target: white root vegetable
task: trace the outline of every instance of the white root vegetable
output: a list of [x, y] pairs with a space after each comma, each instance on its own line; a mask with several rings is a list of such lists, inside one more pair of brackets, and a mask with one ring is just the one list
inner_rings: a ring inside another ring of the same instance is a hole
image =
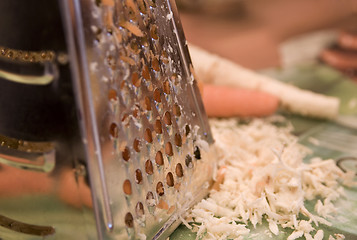
[[277, 96], [280, 100], [282, 108], [301, 115], [322, 118], [333, 119], [338, 116], [340, 102], [338, 98], [323, 95], [300, 89], [296, 87], [257, 73], [241, 66], [233, 62], [213, 54], [193, 45], [189, 45], [190, 53], [197, 77], [204, 82], [220, 85], [232, 86], [261, 91]]

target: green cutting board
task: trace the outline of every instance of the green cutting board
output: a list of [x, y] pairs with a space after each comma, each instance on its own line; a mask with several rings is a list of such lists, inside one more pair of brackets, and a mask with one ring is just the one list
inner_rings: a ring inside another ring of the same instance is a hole
[[[287, 83], [316, 92], [340, 98], [341, 102], [340, 114], [356, 116], [357, 122], [357, 84], [348, 79], [338, 72], [330, 68], [320, 64], [311, 64], [285, 69], [269, 69], [262, 73]], [[344, 127], [329, 121], [309, 118], [294, 115], [283, 112], [279, 113], [285, 115], [289, 121], [291, 121], [294, 127], [294, 132], [299, 138], [301, 143], [312, 150], [312, 154], [304, 160], [307, 161], [314, 156], [319, 156], [325, 159], [329, 158], [338, 159], [344, 157], [357, 157], [357, 130]], [[347, 197], [338, 200], [335, 204], [338, 210], [334, 220], [329, 221], [333, 223], [331, 227], [320, 225], [318, 229], [324, 230], [324, 239], [328, 239], [329, 234], [340, 233], [344, 234], [347, 240], [357, 239], [357, 187], [352, 188], [345, 188]], [[346, 151], [342, 151], [329, 147], [316, 146], [309, 140], [324, 132], [332, 130], [336, 132], [342, 132], [348, 135], [352, 136], [352, 141], [349, 137], [349, 144], [354, 145], [356, 150]], [[255, 229], [250, 225], [251, 233], [244, 238], [247, 239], [286, 239], [291, 234], [292, 230], [281, 229], [281, 235], [271, 238], [264, 233], [268, 229], [268, 225], [263, 223]], [[181, 224], [170, 237], [170, 240], [192, 240], [196, 239], [196, 234]], [[351, 160], [346, 167], [352, 168], [357, 172], [357, 161]], [[314, 212], [314, 200], [306, 203], [308, 210]], [[303, 237], [298, 239], [304, 239]]]

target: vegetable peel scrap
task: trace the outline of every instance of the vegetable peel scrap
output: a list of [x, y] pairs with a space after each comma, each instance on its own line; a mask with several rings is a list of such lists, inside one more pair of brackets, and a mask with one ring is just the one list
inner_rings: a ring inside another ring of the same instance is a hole
[[[298, 138], [291, 133], [293, 126], [278, 127], [272, 123], [282, 118], [275, 116], [274, 118], [260, 119], [254, 119], [246, 125], [237, 126], [237, 119], [214, 120], [209, 121], [215, 138], [219, 161], [217, 166], [221, 169], [216, 171], [219, 176], [214, 179], [221, 181], [212, 188], [208, 197], [197, 204], [189, 213], [187, 218], [197, 235], [197, 239], [242, 239], [250, 233], [249, 225], [256, 227], [266, 221], [272, 236], [277, 235], [285, 228], [289, 228], [293, 231], [286, 239], [293, 240], [302, 237], [316, 240], [324, 238], [324, 231], [318, 228], [319, 224], [331, 225], [327, 219], [332, 218], [336, 211], [333, 202], [339, 198], [345, 196], [340, 183], [350, 186], [357, 184], [353, 181], [354, 174], [344, 172], [336, 166], [335, 161], [330, 159], [326, 160], [315, 157], [308, 163], [302, 162], [310, 150], [298, 143]], [[305, 200], [317, 199], [314, 215], [308, 211], [304, 204]], [[343, 235], [335, 233], [335, 237], [329, 235], [329, 239], [343, 239]], [[223, 171], [224, 177], [221, 176]]]

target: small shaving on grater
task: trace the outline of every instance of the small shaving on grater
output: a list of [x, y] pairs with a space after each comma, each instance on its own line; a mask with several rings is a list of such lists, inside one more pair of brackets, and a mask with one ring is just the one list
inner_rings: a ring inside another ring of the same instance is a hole
[[100, 239], [151, 239], [166, 238], [180, 222], [187, 209], [206, 195], [213, 172], [214, 156], [213, 141], [198, 89], [192, 73], [192, 67], [186, 43], [174, 0], [125, 0], [121, 1], [107, 0], [77, 1], [73, 0], [64, 4], [67, 13], [66, 17], [71, 66], [76, 69], [74, 75], [80, 114], [82, 118], [83, 142], [86, 146], [88, 169], [91, 185], [99, 235]]

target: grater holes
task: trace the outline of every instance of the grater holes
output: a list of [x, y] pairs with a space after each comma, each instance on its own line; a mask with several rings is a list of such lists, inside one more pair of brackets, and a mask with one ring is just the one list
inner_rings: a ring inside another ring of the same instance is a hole
[[178, 133], [176, 133], [175, 136], [175, 144], [177, 147], [181, 147], [182, 145], [182, 139], [180, 134]]
[[125, 225], [129, 228], [133, 228], [134, 226], [134, 220], [132, 215], [129, 211], [125, 216], [124, 221], [125, 221]]
[[108, 36], [112, 36], [113, 35], [113, 31], [112, 27], [108, 26], [106, 26], [106, 32]]
[[149, 97], [146, 96], [144, 100], [144, 104], [142, 105], [144, 105], [144, 109], [148, 111], [151, 111], [152, 110], [151, 106], [151, 102]]
[[163, 196], [165, 192], [164, 191], [164, 187], [162, 182], [158, 182], [156, 186], [156, 191], [159, 196]]
[[179, 177], [183, 177], [184, 173], [183, 172], [183, 168], [181, 164], [182, 163], [178, 163], [176, 166], [175, 171], [177, 176]]
[[139, 7], [138, 8], [141, 13], [145, 15], [147, 13], [146, 4], [144, 1], [138, 1]]
[[149, 191], [146, 196], [146, 204], [150, 207], [151, 207], [155, 206], [156, 202], [154, 196], [154, 194], [150, 191]]
[[126, 82], [124, 81], [123, 80], [120, 84], [120, 88], [122, 91], [126, 91], [127, 90], [126, 87]]
[[133, 73], [132, 76], [132, 83], [135, 87], [139, 87], [141, 83], [141, 81], [139, 77], [138, 73]]
[[161, 151], [159, 151], [156, 153], [155, 160], [156, 164], [160, 165], [160, 166], [164, 165], [164, 160], [163, 155]]
[[144, 49], [145, 48], [149, 46], [149, 44], [148, 40], [146, 36], [143, 36], [140, 41], [140, 42]]
[[166, 176], [166, 182], [169, 187], [173, 187], [174, 185], [174, 178], [172, 173], [170, 171]]
[[93, 28], [92, 30], [95, 35], [95, 38], [94, 39], [97, 44], [100, 43], [101, 39], [101, 37], [102, 29], [100, 28]]
[[111, 123], [109, 129], [109, 133], [112, 138], [118, 138], [119, 133], [119, 129], [116, 123]]
[[164, 50], [161, 52], [161, 59], [163, 63], [168, 64], [169, 63], [168, 56], [167, 52]]
[[164, 93], [169, 94], [170, 94], [170, 83], [167, 79], [163, 84], [163, 87]]
[[165, 152], [168, 156], [172, 157], [173, 155], [173, 151], [172, 144], [169, 142], [168, 141], [165, 145]]
[[152, 131], [148, 128], [147, 128], [144, 133], [144, 138], [148, 143], [152, 143], [153, 142]]
[[190, 126], [186, 124], [185, 127], [185, 135], [188, 136], [189, 135], [191, 131]]
[[142, 173], [140, 169], [137, 169], [135, 172], [135, 180], [137, 184], [141, 184], [143, 180]]
[[120, 93], [122, 97], [122, 99], [124, 104], [127, 105], [131, 102], [129, 91], [130, 91], [128, 86], [126, 82], [124, 81], [122, 81], [120, 85]]
[[161, 95], [160, 90], [161, 89], [157, 88], [154, 90], [153, 96], [154, 100], [159, 103], [161, 103]]
[[133, 21], [130, 22], [137, 22], [137, 20], [134, 9], [130, 6], [127, 6], [128, 10], [128, 18]]
[[172, 123], [171, 119], [171, 115], [170, 112], [166, 111], [164, 114], [164, 115], [163, 119], [165, 124], [167, 125], [171, 125]]
[[95, 3], [97, 7], [100, 7], [102, 3], [102, 1], [100, 0], [95, 0]]
[[188, 168], [192, 168], [193, 167], [193, 163], [192, 158], [189, 154], [187, 156], [186, 154], [185, 160], [185, 164]]
[[178, 104], [174, 104], [173, 108], [173, 112], [175, 116], [180, 117], [181, 115], [181, 109], [179, 105]]
[[146, 83], [147, 89], [148, 91], [152, 92], [153, 90], [153, 85], [151, 81], [147, 81]]
[[201, 159], [201, 155], [200, 148], [197, 146], [195, 146], [194, 151], [194, 155], [197, 160]]
[[133, 51], [135, 54], [139, 54], [140, 52], [140, 50], [137, 42], [136, 39], [134, 39], [130, 42], [129, 47], [129, 49]]
[[136, 216], [140, 217], [144, 216], [145, 213], [143, 204], [141, 203], [143, 202], [138, 202], [136, 205], [135, 209], [136, 215]]
[[160, 70], [159, 60], [155, 57], [153, 57], [152, 61], [151, 65], [152, 63], [152, 67], [155, 71], [159, 72], [157, 71], [161, 71]]
[[127, 127], [129, 126], [129, 121], [130, 119], [129, 114], [124, 114], [121, 120], [123, 125]]
[[117, 90], [111, 89], [109, 89], [108, 94], [108, 100], [113, 101], [117, 101], [118, 99], [118, 95], [116, 91]]
[[154, 127], [156, 133], [158, 134], [162, 134], [162, 124], [160, 120], [161, 119], [157, 119], [155, 122]]
[[147, 80], [150, 80], [151, 79], [150, 72], [148, 66], [144, 65], [142, 72], [142, 77]]
[[126, 179], [123, 184], [123, 192], [127, 195], [131, 195], [132, 193], [132, 189], [130, 180]]
[[120, 60], [126, 63], [127, 64], [131, 65], [135, 65], [135, 60], [132, 58], [128, 56], [122, 55], [120, 56]]
[[122, 156], [123, 160], [127, 161], [125, 162], [129, 161], [130, 157], [130, 151], [128, 147], [125, 147], [123, 151], [122, 152]]
[[175, 85], [179, 87], [180, 85], [180, 79], [181, 79], [179, 75], [177, 73], [173, 73], [171, 77], [171, 82]]
[[147, 160], [145, 163], [145, 171], [148, 175], [152, 175], [153, 173], [153, 166], [151, 160]]
[[140, 147], [141, 149], [141, 141], [139, 139], [135, 138], [133, 143], [133, 147], [135, 151], [139, 153], [141, 151]]
[[158, 27], [156, 25], [152, 24], [150, 28], [150, 32], [151, 36], [153, 39], [158, 40], [159, 36], [158, 35]]
[[148, 0], [149, 6], [155, 8], [156, 6], [156, 0]]
[[140, 107], [137, 105], [136, 104], [132, 111], [132, 116], [137, 119], [141, 118], [140, 117], [140, 113], [141, 113]]

